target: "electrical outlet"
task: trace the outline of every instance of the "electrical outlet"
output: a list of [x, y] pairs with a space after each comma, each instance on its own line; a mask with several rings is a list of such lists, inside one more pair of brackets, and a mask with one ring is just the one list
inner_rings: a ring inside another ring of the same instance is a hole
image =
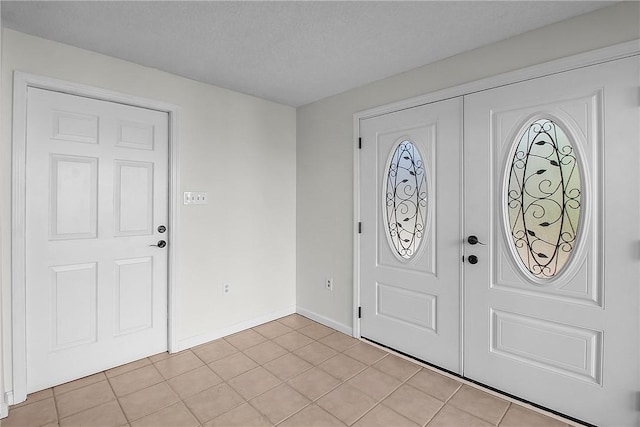
[[334, 290], [333, 289], [333, 279], [331, 278], [327, 278], [325, 282], [325, 288], [330, 291]]
[[225, 295], [230, 293], [231, 284], [229, 283], [224, 283], [223, 286], [223, 294], [225, 294]]

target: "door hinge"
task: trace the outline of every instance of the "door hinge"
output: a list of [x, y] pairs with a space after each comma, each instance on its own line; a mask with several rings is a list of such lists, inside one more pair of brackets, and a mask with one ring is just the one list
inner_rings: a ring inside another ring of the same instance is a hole
[[358, 317], [359, 319], [362, 318], [362, 307], [360, 307], [362, 306], [358, 307]]
[[362, 139], [360, 136], [358, 139], [358, 148], [361, 149], [362, 147]]
[[358, 222], [358, 234], [361, 234], [362, 232], [362, 223], [360, 222]]

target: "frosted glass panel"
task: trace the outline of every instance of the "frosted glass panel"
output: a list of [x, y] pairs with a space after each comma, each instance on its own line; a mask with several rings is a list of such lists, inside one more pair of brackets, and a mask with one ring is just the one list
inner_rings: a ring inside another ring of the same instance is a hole
[[386, 221], [386, 233], [394, 252], [400, 259], [409, 260], [417, 253], [424, 235], [427, 211], [427, 185], [423, 161], [417, 147], [409, 141], [405, 140], [398, 144], [391, 154], [386, 175], [384, 210]]
[[559, 274], [566, 265], [575, 246], [580, 219], [581, 199], [581, 183], [579, 166], [573, 145], [567, 135], [557, 123], [549, 119], [541, 119], [535, 121], [519, 136], [511, 162], [507, 194], [506, 200], [512, 244], [521, 262], [529, 273], [539, 279], [549, 279]]

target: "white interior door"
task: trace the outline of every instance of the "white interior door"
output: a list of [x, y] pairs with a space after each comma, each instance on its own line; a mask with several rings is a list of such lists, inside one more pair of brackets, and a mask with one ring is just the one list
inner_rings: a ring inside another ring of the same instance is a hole
[[461, 191], [462, 100], [457, 98], [360, 121], [362, 144], [360, 152], [360, 206], [362, 226], [360, 238], [360, 274], [361, 336], [396, 349], [454, 372], [460, 372], [460, 267]]
[[[465, 340], [464, 359], [465, 376], [596, 425], [639, 425], [638, 399], [639, 383], [639, 266], [638, 247], [640, 240], [639, 182], [640, 134], [638, 92], [640, 77], [638, 56], [465, 96], [465, 232], [477, 235], [486, 246], [465, 244]], [[478, 258], [475, 264], [468, 263], [472, 254]]]
[[27, 392], [36, 391], [162, 351], [167, 350], [167, 249], [153, 246], [167, 237], [157, 229], [161, 225], [166, 226], [168, 217], [168, 118], [166, 113], [33, 88], [28, 88], [26, 159], [26, 264]]

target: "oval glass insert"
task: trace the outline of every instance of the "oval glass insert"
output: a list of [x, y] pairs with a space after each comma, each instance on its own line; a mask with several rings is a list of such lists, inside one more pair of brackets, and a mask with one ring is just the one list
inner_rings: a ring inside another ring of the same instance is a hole
[[550, 279], [559, 274], [566, 265], [575, 246], [580, 219], [581, 207], [581, 187], [580, 166], [577, 161], [574, 147], [565, 132], [551, 119], [544, 118], [535, 121], [522, 133], [517, 141], [511, 163], [506, 201], [511, 239], [511, 243], [524, 267], [537, 279]]
[[388, 163], [389, 164], [386, 176], [385, 199], [385, 205], [386, 231], [388, 239], [397, 256], [402, 259], [409, 260], [416, 254], [424, 236], [427, 211], [427, 185], [422, 157], [414, 143], [403, 139], [392, 153]]

